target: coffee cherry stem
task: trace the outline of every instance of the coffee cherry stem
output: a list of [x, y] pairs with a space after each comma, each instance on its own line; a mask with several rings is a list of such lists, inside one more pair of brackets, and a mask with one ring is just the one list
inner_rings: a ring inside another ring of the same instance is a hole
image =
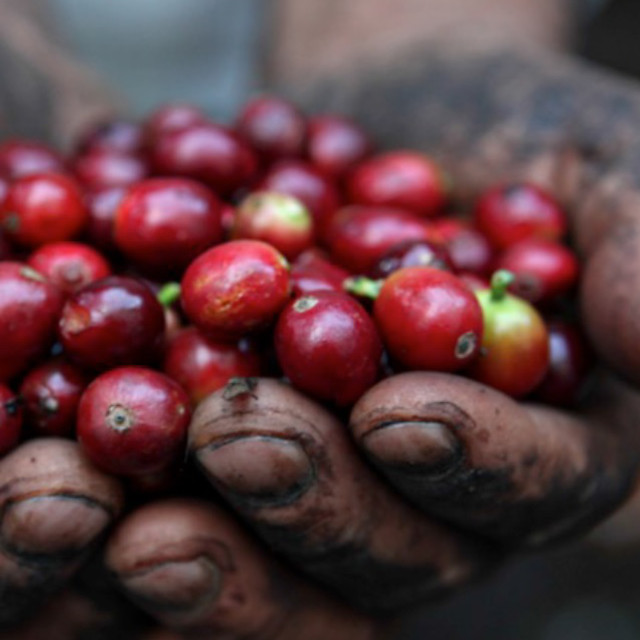
[[181, 287], [179, 283], [175, 282], [170, 282], [163, 285], [156, 295], [158, 301], [165, 307], [170, 307], [180, 298], [181, 292]]
[[378, 296], [385, 279], [375, 280], [362, 276], [353, 276], [345, 280], [343, 284], [344, 290], [357, 296], [375, 300]]
[[505, 270], [498, 270], [493, 275], [491, 279], [490, 290], [491, 288], [491, 300], [496, 302], [504, 299], [508, 288], [515, 280], [515, 276], [512, 272]]

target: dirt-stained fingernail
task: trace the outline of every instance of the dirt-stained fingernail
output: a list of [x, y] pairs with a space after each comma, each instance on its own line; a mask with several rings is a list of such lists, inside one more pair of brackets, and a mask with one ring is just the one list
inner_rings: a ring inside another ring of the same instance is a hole
[[460, 442], [449, 427], [443, 423], [432, 421], [402, 421], [382, 423], [364, 435], [361, 442], [366, 451], [380, 464], [408, 471], [414, 470], [421, 473], [432, 475], [443, 473], [452, 468], [462, 455], [462, 448]]
[[167, 561], [154, 565], [124, 576], [119, 576], [121, 583], [132, 598], [142, 606], [154, 612], [165, 609], [169, 613], [195, 613], [203, 607], [215, 601], [221, 591], [223, 579], [222, 573], [215, 563], [207, 556], [199, 556], [194, 559]]
[[64, 496], [56, 495], [28, 497], [8, 504], [4, 511], [0, 528], [2, 543], [12, 552], [24, 555], [57, 555], [79, 551], [92, 542], [102, 533], [111, 520], [111, 516], [103, 506], [91, 500], [78, 496]]
[[315, 476], [313, 464], [300, 444], [294, 441], [272, 436], [248, 436], [210, 444], [197, 451], [196, 456], [206, 473], [225, 495], [234, 494], [228, 497], [240, 499], [247, 507], [277, 506], [290, 503], [306, 492], [313, 483]]

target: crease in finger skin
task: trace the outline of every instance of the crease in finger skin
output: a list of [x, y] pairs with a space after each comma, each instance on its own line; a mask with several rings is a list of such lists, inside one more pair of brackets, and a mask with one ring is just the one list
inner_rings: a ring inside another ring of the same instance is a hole
[[220, 494], [248, 521], [267, 544], [302, 570], [365, 608], [393, 610], [419, 600], [423, 600], [469, 579], [490, 554], [486, 549], [413, 509], [390, 491], [364, 463], [346, 434], [346, 429], [321, 407], [285, 385], [273, 380], [260, 380], [250, 398], [227, 400], [223, 390], [202, 403], [192, 423], [190, 445], [199, 466]]

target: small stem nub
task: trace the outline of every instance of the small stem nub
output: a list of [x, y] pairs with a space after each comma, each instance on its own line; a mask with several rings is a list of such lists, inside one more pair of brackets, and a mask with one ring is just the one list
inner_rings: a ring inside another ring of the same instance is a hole
[[158, 292], [156, 297], [161, 304], [166, 307], [170, 307], [180, 298], [181, 290], [180, 284], [176, 282], [170, 282], [163, 285], [161, 289]]
[[348, 292], [363, 298], [369, 298], [374, 300], [377, 298], [384, 283], [383, 279], [379, 280], [375, 280], [362, 276], [354, 276], [346, 279], [343, 284], [343, 288]]
[[494, 273], [491, 279], [491, 301], [500, 301], [505, 297], [508, 287], [515, 281], [515, 276], [512, 272], [502, 269]]

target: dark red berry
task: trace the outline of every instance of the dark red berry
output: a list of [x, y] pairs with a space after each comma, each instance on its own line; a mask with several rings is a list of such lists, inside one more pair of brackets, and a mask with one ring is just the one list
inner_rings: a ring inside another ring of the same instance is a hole
[[28, 260], [28, 264], [34, 269], [43, 275], [63, 292], [69, 294], [74, 293], [88, 284], [108, 276], [112, 273], [109, 264], [101, 254], [88, 245], [74, 242], [59, 242], [45, 245], [32, 253]]
[[484, 335], [480, 354], [468, 371], [470, 376], [481, 382], [516, 398], [524, 396], [533, 390], [545, 376], [549, 363], [549, 340], [545, 323], [534, 307], [524, 300], [505, 292], [513, 277], [508, 272], [498, 271], [493, 277], [491, 289], [477, 291], [476, 295], [482, 308], [484, 325]]
[[30, 371], [21, 384], [20, 395], [24, 404], [26, 422], [34, 434], [42, 436], [71, 436], [75, 430], [77, 407], [88, 381], [84, 373], [75, 366], [61, 359], [55, 359], [41, 365]]
[[335, 115], [323, 115], [310, 118], [309, 123], [307, 149], [307, 155], [311, 162], [326, 175], [335, 179], [339, 179], [345, 176], [356, 164], [364, 159], [371, 152], [372, 144], [368, 136], [357, 124], [346, 118]]
[[17, 396], [7, 387], [0, 383], [0, 456], [4, 455], [16, 446], [20, 436], [22, 425], [22, 406]]
[[566, 216], [557, 202], [542, 189], [532, 184], [522, 183], [495, 187], [485, 192], [478, 200], [474, 212], [475, 222], [478, 228], [496, 248], [503, 249], [519, 241], [530, 238], [540, 238], [550, 240], [560, 240], [567, 231], [567, 223]]
[[554, 241], [533, 238], [516, 243], [507, 248], [497, 261], [497, 267], [511, 272], [516, 276], [510, 290], [517, 295], [534, 303], [547, 302], [567, 293], [576, 285], [579, 274], [579, 264], [576, 256], [570, 249]]
[[191, 321], [203, 331], [219, 339], [232, 340], [265, 328], [273, 322], [290, 297], [291, 289], [288, 264], [283, 255], [266, 243], [249, 240], [238, 240], [219, 245], [199, 256], [188, 268], [182, 280], [182, 306]]
[[151, 141], [162, 134], [186, 128], [192, 125], [202, 123], [207, 120], [206, 116], [200, 108], [189, 104], [177, 103], [163, 105], [150, 114], [145, 123], [145, 133], [147, 140]]
[[267, 96], [254, 99], [247, 103], [240, 113], [236, 123], [236, 130], [266, 161], [272, 161], [276, 159], [301, 156], [303, 152], [306, 134], [306, 120], [302, 113], [291, 103], [281, 98]]
[[141, 182], [131, 188], [119, 204], [115, 221], [115, 241], [123, 253], [136, 263], [146, 269], [162, 272], [174, 272], [182, 270], [196, 257], [208, 248], [222, 240], [221, 203], [206, 187], [193, 181], [181, 178], [157, 178]]
[[99, 149], [79, 155], [74, 161], [73, 170], [79, 181], [90, 191], [111, 187], [126, 187], [146, 178], [149, 174], [149, 169], [146, 161], [139, 155], [106, 149]]
[[549, 336], [549, 367], [546, 375], [534, 392], [535, 399], [544, 403], [557, 406], [571, 407], [578, 402], [593, 361], [592, 355], [585, 338], [577, 325], [561, 320], [547, 321], [547, 328]]
[[419, 153], [406, 151], [397, 151], [379, 155], [365, 161], [356, 168], [351, 175], [348, 182], [349, 195], [354, 203], [365, 205], [399, 207], [422, 217], [430, 217], [439, 213], [446, 203], [448, 196], [448, 188], [446, 178], [438, 166], [429, 158]]
[[39, 273], [21, 262], [0, 262], [0, 381], [7, 381], [28, 368], [30, 364], [45, 353], [54, 340], [56, 323], [63, 303], [62, 293]]
[[403, 210], [380, 207], [351, 206], [340, 210], [332, 219], [327, 229], [326, 240], [330, 254], [338, 263], [354, 273], [370, 273], [384, 254], [394, 246], [407, 241], [430, 240], [430, 232], [428, 226], [414, 215]]
[[126, 476], [139, 476], [159, 472], [179, 461], [184, 454], [186, 435], [191, 413], [187, 395], [176, 382], [159, 372], [141, 367], [121, 367], [102, 374], [91, 383], [82, 396], [78, 409], [77, 434], [82, 449], [94, 464], [110, 473]]
[[301, 252], [313, 246], [314, 236], [313, 220], [310, 213], [301, 201], [291, 196], [277, 192], [259, 191], [248, 195], [237, 207], [230, 234], [233, 239], [247, 239], [260, 240], [272, 245], [288, 259], [293, 261]]
[[259, 184], [259, 189], [287, 194], [300, 200], [308, 209], [312, 215], [318, 236], [322, 236], [331, 218], [340, 205], [340, 196], [335, 185], [318, 170], [308, 163], [298, 160], [290, 160], [277, 163], [270, 169]]
[[373, 321], [361, 305], [345, 294], [328, 291], [319, 291], [298, 298], [290, 303], [281, 314], [276, 327], [274, 339], [279, 362], [285, 374], [294, 386], [316, 398], [342, 406], [351, 405], [376, 381], [379, 374], [382, 351], [382, 345]]
[[143, 134], [142, 127], [137, 123], [120, 119], [115, 119], [110, 121], [99, 123], [86, 130], [80, 137], [76, 147], [81, 154], [96, 151], [109, 151], [126, 154], [137, 154], [143, 150]]
[[225, 128], [212, 123], [205, 122], [159, 135], [151, 149], [152, 164], [158, 174], [188, 177], [202, 182], [210, 187], [219, 195], [229, 195], [238, 189], [249, 184], [254, 177], [257, 167], [256, 157], [250, 147]]
[[291, 279], [293, 284], [294, 298], [318, 291], [327, 291], [344, 292], [343, 285], [345, 280], [349, 277], [349, 273], [345, 270], [329, 261], [329, 259], [317, 249], [310, 249], [301, 254], [294, 262], [291, 267]]
[[403, 242], [394, 246], [378, 261], [371, 275], [375, 278], [385, 278], [394, 272], [402, 268], [419, 266], [436, 268], [453, 272], [453, 266], [447, 250], [443, 245], [425, 240]]
[[261, 360], [256, 351], [246, 342], [232, 344], [216, 342], [203, 334], [194, 326], [182, 330], [172, 338], [166, 352], [163, 369], [166, 374], [179, 383], [189, 396], [194, 405], [216, 390], [223, 387], [232, 377], [256, 377], [261, 375]]
[[383, 341], [391, 356], [408, 369], [453, 372], [465, 367], [477, 356], [483, 333], [482, 311], [474, 294], [454, 275], [442, 270], [425, 267], [410, 267], [396, 271], [385, 280], [374, 303], [374, 317]]
[[148, 286], [134, 279], [120, 276], [112, 276], [88, 285], [68, 299], [61, 314], [58, 331], [64, 350], [72, 359], [82, 366], [98, 370], [128, 364], [140, 364], [159, 359], [165, 329], [163, 309]]
[[483, 234], [472, 228], [462, 228], [459, 232], [451, 234], [446, 243], [447, 250], [455, 270], [474, 273], [483, 276], [489, 276], [493, 268], [495, 256], [492, 246]]
[[65, 164], [63, 158], [57, 153], [45, 145], [38, 142], [14, 139], [7, 140], [0, 144], [0, 175], [12, 180], [36, 173], [58, 172], [65, 173]]
[[65, 175], [49, 173], [28, 175], [13, 182], [5, 198], [0, 217], [3, 229], [11, 240], [28, 247], [36, 247], [48, 243], [66, 240], [78, 235], [88, 221], [88, 214], [83, 194], [75, 180]]
[[126, 188], [120, 187], [112, 187], [99, 190], [88, 195], [88, 203], [89, 218], [86, 230], [88, 237], [92, 244], [103, 251], [111, 253], [116, 250], [114, 235], [115, 218], [117, 209], [126, 192]]

